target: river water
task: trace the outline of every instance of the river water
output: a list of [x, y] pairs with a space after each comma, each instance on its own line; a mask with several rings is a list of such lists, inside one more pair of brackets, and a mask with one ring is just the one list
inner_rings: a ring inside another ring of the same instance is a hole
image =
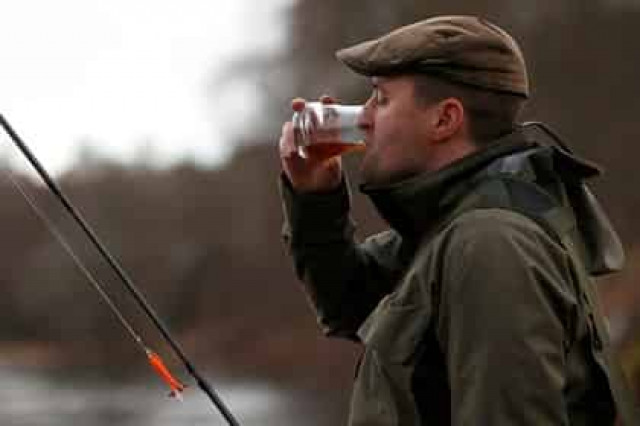
[[[128, 426], [227, 425], [207, 397], [198, 389], [194, 387], [187, 389], [183, 403], [166, 397], [168, 391], [159, 384], [138, 383], [118, 384], [111, 381], [55, 377], [36, 371], [0, 368], [0, 426], [7, 426], [105, 426], [109, 425]], [[241, 425], [270, 426], [287, 426], [300, 425], [319, 426], [332, 424], [318, 401], [310, 395], [265, 384], [255, 383], [216, 385], [220, 396], [237, 418]]]

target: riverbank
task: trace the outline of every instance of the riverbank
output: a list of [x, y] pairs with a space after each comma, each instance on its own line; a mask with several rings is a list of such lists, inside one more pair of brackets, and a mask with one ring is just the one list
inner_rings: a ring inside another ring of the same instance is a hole
[[[84, 376], [58, 375], [50, 376], [31, 369], [11, 369], [1, 366], [0, 371], [0, 416], [3, 426], [19, 426], [41, 424], [56, 426], [75, 424], [86, 426], [104, 426], [116, 424], [120, 426], [221, 425], [226, 424], [205, 396], [196, 388], [188, 389], [182, 403], [169, 398], [161, 384], [142, 380], [124, 383]], [[218, 383], [216, 389], [242, 425], [271, 426], [289, 426], [304, 424], [310, 426], [337, 424], [339, 413], [326, 412], [327, 402], [309, 394], [286, 388], [258, 382]]]

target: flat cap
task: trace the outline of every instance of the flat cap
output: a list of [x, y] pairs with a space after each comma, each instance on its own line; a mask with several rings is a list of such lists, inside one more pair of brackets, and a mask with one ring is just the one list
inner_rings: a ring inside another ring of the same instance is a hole
[[528, 98], [529, 90], [526, 66], [522, 53], [516, 42], [508, 33], [497, 26], [481, 18], [470, 16], [439, 16], [399, 28], [377, 39], [371, 40], [340, 50], [336, 54], [337, 58], [357, 73], [369, 76], [384, 76], [413, 73], [431, 74], [455, 82], [469, 85], [484, 89], [515, 94]]

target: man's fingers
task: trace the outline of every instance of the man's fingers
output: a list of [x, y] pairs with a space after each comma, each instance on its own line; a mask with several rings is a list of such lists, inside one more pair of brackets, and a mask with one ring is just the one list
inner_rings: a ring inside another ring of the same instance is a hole
[[[303, 98], [298, 97], [291, 100], [291, 108], [293, 111], [300, 112], [304, 110], [307, 101]], [[335, 97], [328, 95], [322, 95], [319, 100], [323, 104], [332, 104], [337, 103], [337, 99]]]
[[306, 104], [306, 100], [302, 98], [298, 97], [291, 100], [291, 109], [296, 112], [300, 112], [304, 110]]
[[322, 95], [320, 98], [320, 102], [323, 104], [333, 104], [337, 102], [336, 98], [333, 97], [328, 95]]
[[280, 154], [282, 158], [290, 158], [294, 155], [298, 156], [297, 152], [297, 148], [295, 145], [293, 124], [290, 122], [285, 122], [282, 127], [282, 133], [279, 142]]

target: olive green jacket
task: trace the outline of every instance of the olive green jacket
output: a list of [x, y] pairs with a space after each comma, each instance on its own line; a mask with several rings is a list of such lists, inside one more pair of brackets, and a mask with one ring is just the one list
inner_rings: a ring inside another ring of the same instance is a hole
[[300, 277], [327, 335], [347, 337], [365, 345], [353, 391], [349, 424], [353, 426], [468, 425], [613, 425], [620, 405], [631, 406], [610, 355], [589, 272], [604, 272], [619, 266], [621, 254], [614, 235], [606, 248], [597, 234], [584, 227], [594, 221], [580, 180], [598, 172], [595, 168], [554, 147], [538, 145], [519, 130], [503, 140], [440, 171], [382, 188], [363, 188], [392, 228], [359, 244], [354, 241], [354, 227], [348, 215], [349, 199], [346, 183], [336, 192], [320, 194], [296, 194], [284, 178], [282, 188], [286, 218], [284, 235]]

